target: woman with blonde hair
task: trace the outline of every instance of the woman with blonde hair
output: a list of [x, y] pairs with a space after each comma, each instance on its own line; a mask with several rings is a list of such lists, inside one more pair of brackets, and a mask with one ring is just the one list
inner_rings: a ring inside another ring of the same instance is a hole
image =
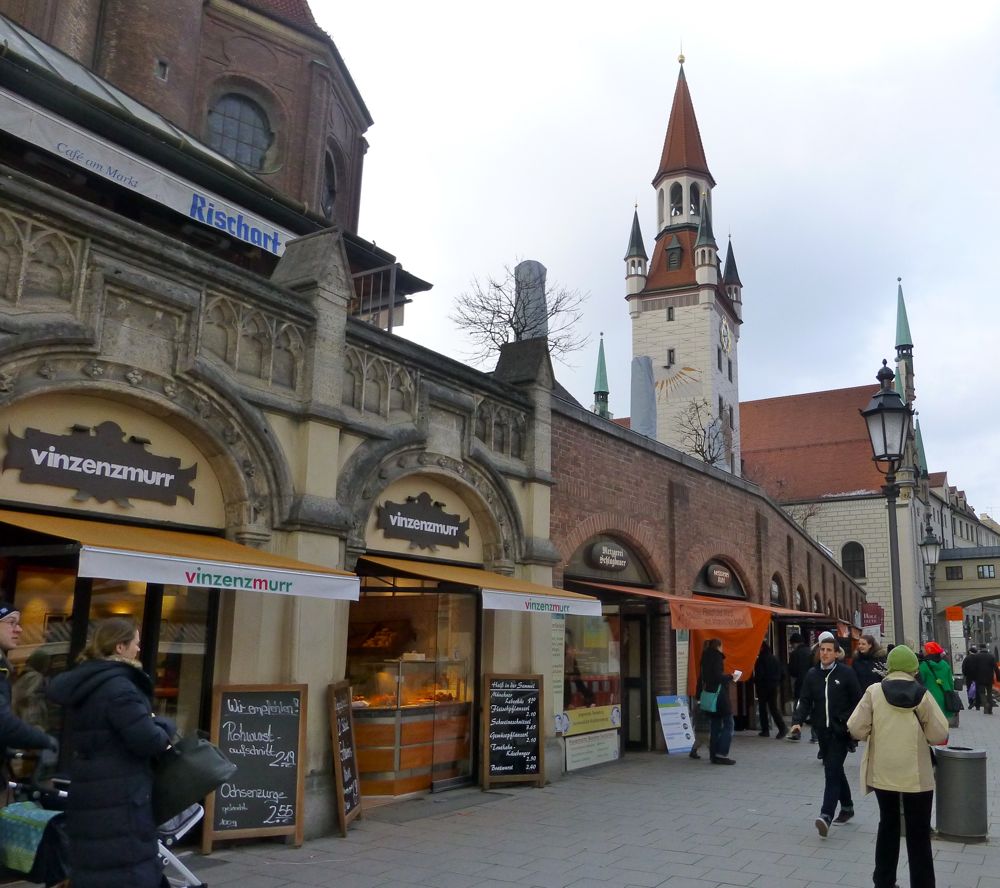
[[66, 817], [73, 888], [107, 888], [112, 885], [133, 888], [159, 888], [162, 876], [152, 804], [153, 760], [170, 747], [172, 726], [154, 717], [151, 708], [152, 680], [141, 670], [138, 628], [129, 618], [113, 617], [98, 624], [78, 666], [52, 679], [49, 698], [64, 708], [68, 732], [67, 743], [72, 752], [69, 770], [71, 785]]

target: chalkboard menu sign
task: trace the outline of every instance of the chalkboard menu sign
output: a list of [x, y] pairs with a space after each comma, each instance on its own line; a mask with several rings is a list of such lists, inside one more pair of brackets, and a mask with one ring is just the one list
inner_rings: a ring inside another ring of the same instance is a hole
[[544, 785], [543, 688], [542, 675], [486, 674], [484, 678], [483, 739], [483, 787], [488, 788], [491, 783], [508, 782], [533, 782], [540, 786]]
[[351, 685], [347, 680], [330, 685], [329, 692], [330, 721], [333, 757], [333, 772], [336, 791], [337, 818], [341, 834], [346, 837], [348, 823], [362, 814], [361, 797], [354, 732]]
[[222, 785], [207, 799], [202, 851], [208, 854], [214, 840], [291, 834], [296, 845], [302, 845], [304, 822], [302, 808], [305, 768], [305, 735], [307, 708], [307, 686], [303, 684], [285, 685], [232, 685], [215, 687], [213, 700], [212, 739], [238, 768], [234, 777]]

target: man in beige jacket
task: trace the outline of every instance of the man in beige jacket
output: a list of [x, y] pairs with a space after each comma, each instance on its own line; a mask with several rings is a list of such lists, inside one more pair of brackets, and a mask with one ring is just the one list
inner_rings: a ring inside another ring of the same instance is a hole
[[882, 682], [869, 687], [848, 721], [848, 729], [853, 737], [867, 742], [861, 762], [861, 782], [864, 793], [875, 791], [880, 811], [873, 878], [875, 888], [894, 888], [900, 847], [900, 801], [904, 812], [911, 888], [934, 888], [935, 882], [930, 834], [934, 781], [929, 744], [942, 744], [948, 739], [948, 722], [932, 697], [915, 679], [919, 666], [916, 654], [905, 645], [897, 645], [887, 658], [888, 675]]

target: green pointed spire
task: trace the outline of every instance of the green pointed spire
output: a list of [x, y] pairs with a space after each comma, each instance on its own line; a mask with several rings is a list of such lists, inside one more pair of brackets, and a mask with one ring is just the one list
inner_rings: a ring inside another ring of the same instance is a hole
[[919, 423], [919, 418], [915, 422], [915, 440], [917, 452], [918, 469], [921, 475], [925, 476], [929, 473], [929, 469], [927, 461]]
[[901, 278], [898, 278], [897, 320], [896, 335], [896, 349], [913, 347], [912, 337], [910, 332], [905, 304], [901, 284]]
[[601, 334], [594, 391], [595, 395], [600, 394], [609, 395], [609, 390], [606, 367], [603, 339], [603, 332]]
[[712, 230], [711, 213], [707, 195], [703, 193], [701, 200], [701, 207], [702, 211], [695, 246], [711, 246], [717, 249], [717, 244]]
[[636, 207], [634, 211], [634, 215], [627, 253], [624, 259], [637, 258], [644, 260], [648, 260], [643, 241]]

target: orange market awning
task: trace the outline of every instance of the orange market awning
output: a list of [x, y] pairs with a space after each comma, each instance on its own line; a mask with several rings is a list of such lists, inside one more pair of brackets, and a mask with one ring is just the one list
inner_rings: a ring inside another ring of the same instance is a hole
[[750, 629], [753, 624], [749, 608], [746, 603], [735, 601], [731, 602], [697, 599], [685, 596], [672, 595], [658, 590], [601, 583], [576, 581], [581, 585], [625, 595], [651, 598], [667, 602], [670, 607], [671, 623], [674, 629], [702, 629], [709, 630]]
[[330, 599], [358, 600], [360, 583], [357, 575], [332, 568], [310, 564], [256, 549], [214, 536], [121, 524], [112, 524], [77, 518], [0, 510], [0, 523], [76, 543], [79, 547], [78, 574], [84, 577], [263, 592]]
[[527, 612], [601, 616], [601, 602], [596, 598], [483, 570], [437, 562], [421, 562], [364, 554], [359, 561], [406, 576], [466, 586], [481, 589], [483, 608], [488, 609]]
[[[760, 609], [770, 612], [774, 617], [781, 618], [794, 618], [815, 620], [819, 619], [828, 621], [832, 619], [829, 615], [819, 612], [809, 612], [772, 605], [753, 602], [745, 602], [748, 607]], [[719, 601], [719, 599], [698, 595], [695, 600], [702, 601]]]

